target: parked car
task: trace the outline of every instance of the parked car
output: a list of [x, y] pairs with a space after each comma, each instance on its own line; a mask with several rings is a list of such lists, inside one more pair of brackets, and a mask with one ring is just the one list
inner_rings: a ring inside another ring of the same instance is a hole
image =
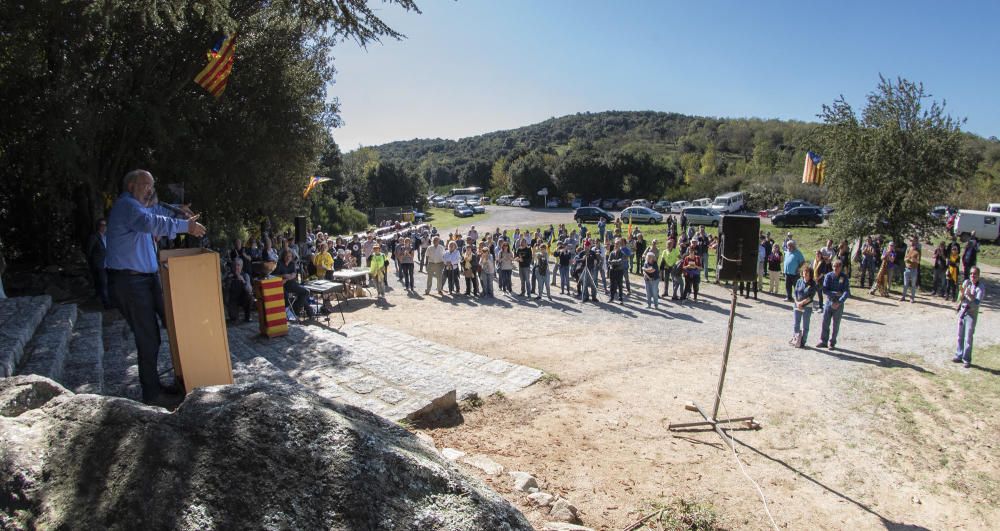
[[956, 213], [957, 211], [951, 207], [943, 205], [938, 205], [940, 206], [936, 206], [931, 210], [930, 215], [936, 219], [943, 222], [952, 214]]
[[618, 200], [619, 199], [613, 198], [603, 199], [600, 204], [600, 208], [607, 209], [613, 209]]
[[822, 215], [824, 219], [828, 219], [832, 216], [836, 209], [837, 208], [833, 205], [822, 206], [821, 209]]
[[967, 241], [974, 230], [979, 241], [996, 241], [1000, 244], [1000, 234], [998, 234], [998, 221], [1000, 221], [1000, 213], [996, 212], [969, 210], [959, 210], [954, 222], [954, 234], [959, 237], [962, 241]]
[[652, 224], [661, 223], [663, 220], [663, 215], [649, 208], [640, 206], [632, 206], [625, 209], [620, 213], [619, 217], [623, 222], [630, 221], [633, 223], [647, 223]]
[[807, 201], [799, 199], [794, 199], [784, 203], [782, 210], [783, 212], [787, 212], [792, 209], [797, 207], [804, 206], [811, 207], [816, 206]]
[[588, 206], [576, 209], [574, 213], [574, 220], [578, 222], [595, 222], [603, 219], [608, 223], [614, 220], [615, 216], [601, 208]]
[[799, 206], [785, 212], [780, 213], [771, 218], [772, 224], [776, 227], [784, 227], [796, 225], [805, 225], [811, 227], [821, 224], [823, 221], [822, 209], [815, 206]]
[[722, 194], [716, 197], [712, 203], [711, 208], [723, 214], [730, 213], [734, 213], [742, 211], [746, 206], [744, 194], [741, 192], [729, 192], [731, 193]]
[[666, 200], [662, 199], [654, 203], [652, 207], [655, 211], [663, 213], [671, 213], [671, 202]]
[[692, 205], [686, 201], [678, 201], [671, 203], [671, 213], [680, 213], [686, 208], [690, 207]]
[[682, 211], [690, 225], [705, 225], [717, 227], [721, 219], [721, 214], [716, 210], [706, 207], [685, 207]]
[[582, 198], [574, 198], [572, 201], [570, 206], [574, 209], [575, 209], [579, 208], [583, 206], [584, 202]]
[[694, 199], [691, 203], [692, 206], [705, 207], [710, 207], [712, 204], [712, 198], [704, 198]]
[[527, 198], [523, 197], [518, 197], [511, 202], [511, 206], [518, 207], [530, 207], [530, 202]]
[[624, 209], [630, 206], [632, 202], [632, 200], [628, 199], [620, 199], [615, 203], [614, 207], [617, 209]]
[[474, 213], [471, 207], [464, 204], [454, 206], [453, 210], [453, 214], [457, 217], [471, 217]]
[[510, 195], [501, 195], [496, 199], [495, 204], [500, 205], [509, 205], [512, 200], [513, 200], [514, 196]]
[[549, 208], [558, 208], [561, 204], [559, 199], [557, 198], [551, 198], [546, 201], [546, 207]]
[[433, 206], [440, 208], [446, 208], [450, 206], [451, 206], [446, 198], [439, 198], [439, 199], [435, 199], [432, 203]]
[[650, 201], [645, 199], [637, 199], [632, 201], [630, 206], [633, 206], [650, 208], [653, 206], [652, 205]]

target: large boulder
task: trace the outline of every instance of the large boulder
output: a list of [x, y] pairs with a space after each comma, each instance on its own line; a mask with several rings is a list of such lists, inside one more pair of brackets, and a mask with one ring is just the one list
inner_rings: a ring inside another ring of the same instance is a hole
[[35, 375], [0, 379], [0, 528], [133, 529], [381, 529], [530, 530], [531, 526], [519, 511], [475, 479], [466, 476], [405, 429], [361, 409], [326, 400], [297, 386], [278, 382], [260, 382], [195, 390], [174, 413], [125, 399], [71, 393], [50, 380]]

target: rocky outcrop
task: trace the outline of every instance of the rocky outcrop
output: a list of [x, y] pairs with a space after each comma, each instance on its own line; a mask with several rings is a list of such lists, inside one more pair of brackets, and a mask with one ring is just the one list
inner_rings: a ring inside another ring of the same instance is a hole
[[476, 480], [468, 477], [406, 430], [364, 410], [327, 400], [288, 382], [260, 382], [195, 390], [174, 413], [125, 399], [73, 393], [37, 375], [0, 379], [0, 528], [147, 529], [407, 529], [503, 530], [532, 529], [529, 523], [514, 507]]

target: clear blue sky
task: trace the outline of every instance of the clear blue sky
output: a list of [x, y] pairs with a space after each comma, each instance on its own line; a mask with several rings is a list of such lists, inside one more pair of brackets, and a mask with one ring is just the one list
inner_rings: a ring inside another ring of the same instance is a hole
[[408, 38], [360, 48], [351, 40], [335, 48], [336, 81], [329, 94], [340, 99], [345, 126], [334, 130], [334, 137], [345, 153], [360, 146], [417, 138], [458, 138], [517, 127], [576, 112], [614, 110], [650, 110], [719, 117], [757, 117], [816, 121], [822, 106], [843, 94], [856, 110], [864, 106], [866, 94], [875, 89], [879, 74], [919, 81], [954, 116], [969, 119], [963, 129], [985, 136], [1000, 136], [1000, 1], [967, 2], [885, 1], [806, 2], [748, 1], [707, 1], [436, 0], [417, 0], [423, 13], [419, 15], [374, 0], [371, 4], [385, 21]]

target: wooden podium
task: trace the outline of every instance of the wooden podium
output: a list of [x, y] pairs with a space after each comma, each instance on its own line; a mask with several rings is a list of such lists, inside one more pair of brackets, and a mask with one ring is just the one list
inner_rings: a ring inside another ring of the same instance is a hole
[[232, 384], [233, 380], [221, 285], [220, 261], [217, 253], [204, 249], [177, 249], [159, 251], [160, 270], [170, 347], [177, 384], [183, 388], [185, 395], [197, 387]]

